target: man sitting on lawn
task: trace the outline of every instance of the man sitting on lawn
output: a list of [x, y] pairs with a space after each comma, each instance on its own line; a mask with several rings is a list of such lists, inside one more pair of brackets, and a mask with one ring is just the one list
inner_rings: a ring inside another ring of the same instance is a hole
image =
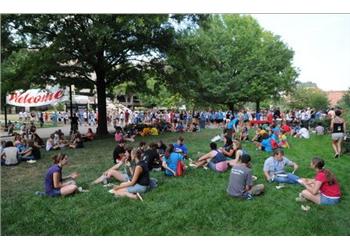
[[[266, 177], [267, 181], [272, 182], [282, 183], [297, 184], [299, 179], [299, 177], [293, 174], [298, 169], [298, 165], [285, 157], [284, 156], [284, 151], [281, 149], [277, 149], [273, 151], [273, 156], [272, 156], [265, 160], [265, 161], [263, 169], [265, 177]], [[292, 166], [294, 169], [293, 173], [288, 173], [285, 170], [285, 166]]]
[[264, 190], [264, 184], [253, 185], [253, 179], [251, 165], [250, 160], [251, 162], [251, 157], [247, 154], [243, 154], [241, 158], [241, 162], [233, 166], [230, 174], [229, 183], [227, 190], [227, 193], [231, 196], [237, 198], [252, 199], [252, 196], [260, 195]]

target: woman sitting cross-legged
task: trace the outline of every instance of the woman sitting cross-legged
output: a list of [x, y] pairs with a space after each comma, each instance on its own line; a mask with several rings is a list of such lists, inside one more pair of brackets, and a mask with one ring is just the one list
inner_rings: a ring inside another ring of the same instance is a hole
[[226, 157], [221, 152], [217, 150], [217, 144], [214, 142], [210, 142], [210, 148], [212, 150], [208, 153], [200, 157], [195, 163], [191, 163], [190, 166], [197, 167], [205, 167], [206, 165], [211, 169], [217, 172], [223, 172], [227, 170], [228, 166], [227, 162], [226, 161]]
[[82, 148], [84, 147], [83, 142], [83, 140], [81, 135], [78, 131], [73, 137], [71, 143], [69, 145], [70, 148]]
[[307, 188], [301, 192], [296, 200], [299, 201], [305, 201], [305, 199], [309, 200], [317, 204], [322, 205], [334, 205], [340, 202], [341, 195], [340, 186], [335, 177], [333, 173], [329, 170], [324, 168], [325, 163], [321, 158], [315, 157], [311, 162], [311, 166], [316, 172], [315, 179], [300, 179], [299, 182]]
[[68, 163], [68, 156], [64, 154], [58, 154], [53, 157], [54, 163], [48, 170], [45, 179], [45, 191], [47, 195], [52, 197], [61, 196], [66, 196], [75, 193], [78, 188], [74, 180], [80, 175], [75, 172], [66, 177], [62, 177], [62, 168], [66, 167]]
[[131, 148], [127, 149], [126, 149], [125, 153], [122, 153], [119, 161], [109, 169], [106, 171], [98, 178], [93, 182], [93, 184], [97, 184], [102, 183], [106, 184], [108, 180], [112, 177], [121, 182], [128, 181], [131, 177], [132, 173], [130, 176], [130, 171], [128, 168], [127, 171], [129, 173], [123, 173], [119, 170], [121, 166], [125, 166], [129, 167], [130, 166], [131, 156]]
[[230, 136], [225, 136], [224, 139], [224, 147], [220, 148], [220, 150], [226, 157], [230, 158], [234, 158], [235, 156], [235, 150], [233, 144], [233, 142]]
[[142, 156], [141, 151], [135, 149], [131, 151], [131, 160], [135, 162], [135, 166], [131, 180], [131, 181], [126, 180], [118, 186], [114, 188], [112, 192], [118, 197], [123, 197], [125, 196], [132, 199], [138, 199], [138, 193], [144, 193], [147, 191], [150, 184], [150, 180], [148, 166], [147, 162], [141, 160]]

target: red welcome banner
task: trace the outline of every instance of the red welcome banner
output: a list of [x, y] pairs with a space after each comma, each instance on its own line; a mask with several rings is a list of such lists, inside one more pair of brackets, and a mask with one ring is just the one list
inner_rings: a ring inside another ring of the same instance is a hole
[[35, 107], [55, 104], [56, 103], [63, 100], [64, 94], [64, 90], [59, 88], [57, 86], [47, 89], [30, 89], [24, 92], [23, 90], [18, 90], [14, 91], [6, 97], [6, 100], [8, 104], [16, 106], [27, 107]]

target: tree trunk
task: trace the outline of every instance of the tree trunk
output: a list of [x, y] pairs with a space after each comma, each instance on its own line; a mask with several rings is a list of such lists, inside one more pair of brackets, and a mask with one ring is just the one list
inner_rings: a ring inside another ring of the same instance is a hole
[[234, 113], [234, 104], [235, 103], [232, 102], [228, 103], [229, 110], [230, 110], [233, 115]]
[[106, 83], [104, 78], [104, 74], [99, 72], [96, 72], [97, 79], [96, 80], [97, 93], [98, 103], [97, 105], [98, 109], [98, 125], [96, 133], [99, 136], [103, 136], [108, 134], [107, 119], [106, 98]]
[[256, 101], [256, 112], [260, 112], [260, 101], [258, 101], [260, 100]]

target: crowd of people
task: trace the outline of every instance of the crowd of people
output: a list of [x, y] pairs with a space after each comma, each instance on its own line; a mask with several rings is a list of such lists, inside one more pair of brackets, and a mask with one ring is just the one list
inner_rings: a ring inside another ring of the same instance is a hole
[[[210, 169], [218, 173], [223, 173], [231, 169], [227, 188], [227, 192], [230, 196], [238, 198], [249, 199], [264, 192], [264, 184], [254, 184], [257, 178], [252, 174], [252, 160], [250, 154], [242, 146], [242, 142], [253, 142], [257, 149], [273, 154], [265, 160], [262, 172], [267, 182], [271, 182], [301, 185], [305, 188], [297, 197], [297, 201], [309, 200], [319, 204], [335, 204], [339, 202], [341, 196], [339, 184], [331, 171], [325, 168], [325, 163], [323, 159], [317, 157], [313, 158], [310, 165], [315, 170], [316, 174], [314, 179], [301, 178], [296, 175], [298, 165], [284, 156], [284, 151], [290, 147], [288, 140], [291, 136], [308, 140], [311, 132], [321, 136], [329, 131], [332, 137], [335, 158], [341, 157], [341, 144], [346, 134], [346, 122], [341, 116], [341, 111], [332, 109], [327, 112], [315, 111], [311, 109], [283, 112], [277, 109], [254, 113], [243, 110], [236, 113], [218, 111], [200, 112], [147, 112], [115, 114], [111, 119], [116, 129], [114, 139], [117, 144], [113, 152], [113, 165], [99, 176], [92, 184], [110, 185], [109, 180], [114, 179], [121, 183], [109, 191], [118, 197], [124, 196], [134, 199], [142, 199], [142, 194], [158, 186], [157, 179], [151, 177], [153, 171], [163, 171], [166, 176], [181, 176], [187, 167]], [[38, 158], [38, 153], [34, 148], [45, 147], [46, 151], [60, 149], [64, 147], [77, 148], [83, 147], [83, 142], [95, 139], [91, 127], [86, 135], [82, 136], [78, 131], [72, 134], [70, 139], [66, 138], [60, 129], [53, 133], [44, 146], [42, 140], [30, 129], [15, 137], [15, 142], [7, 142], [2, 152], [2, 158], [5, 165], [13, 165], [18, 163], [10, 160], [15, 154], [15, 150], [10, 148], [16, 148], [17, 157], [25, 160]], [[125, 142], [134, 142], [136, 136], [155, 135], [164, 132], [197, 132], [206, 127], [223, 129], [223, 134], [213, 138], [209, 145], [209, 152], [200, 156], [194, 160], [190, 159], [188, 148], [185, 144], [184, 137], [180, 135], [177, 142], [167, 145], [160, 141], [148, 145], [144, 142], [140, 143], [138, 147], [127, 147]], [[80, 191], [76, 183], [77, 173], [73, 173], [66, 178], [62, 178], [62, 168], [68, 164], [68, 156], [60, 153], [54, 157], [53, 165], [49, 169], [45, 178], [45, 194], [51, 196], [65, 196]], [[27, 136], [24, 149], [19, 150], [23, 145], [22, 136]], [[249, 130], [254, 130], [254, 136], [250, 139]], [[325, 127], [326, 118], [330, 121], [329, 127]], [[291, 172], [287, 171], [286, 166], [294, 168]], [[217, 142], [222, 140], [224, 145], [218, 146]]]

